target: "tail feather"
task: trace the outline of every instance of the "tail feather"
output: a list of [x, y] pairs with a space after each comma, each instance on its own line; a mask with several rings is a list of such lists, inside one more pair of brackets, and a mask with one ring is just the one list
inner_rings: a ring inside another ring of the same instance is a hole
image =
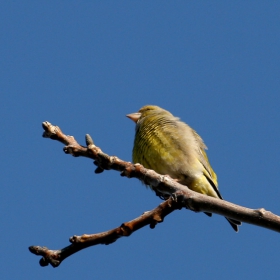
[[[232, 227], [237, 233], [238, 231], [238, 225], [239, 227], [242, 223], [239, 221], [225, 217], [228, 221]], [[209, 176], [206, 176], [206, 178], [211, 185], [215, 191], [218, 197], [223, 200], [223, 198], [220, 193], [216, 185], [213, 181]], [[206, 213], [205, 211], [205, 214], [211, 217], [213, 215], [210, 213]]]
[[242, 223], [240, 221], [233, 219], [230, 218], [229, 220], [235, 224], [238, 225], [242, 225]]
[[240, 221], [236, 221], [236, 220], [225, 217], [235, 231], [238, 232], [239, 230], [238, 225], [239, 227], [242, 223]]
[[[238, 226], [242, 225], [243, 224], [239, 221], [229, 218], [225, 217], [235, 231], [238, 232], [239, 230]], [[207, 212], [203, 212], [208, 216], [211, 217], [212, 215], [212, 213]]]

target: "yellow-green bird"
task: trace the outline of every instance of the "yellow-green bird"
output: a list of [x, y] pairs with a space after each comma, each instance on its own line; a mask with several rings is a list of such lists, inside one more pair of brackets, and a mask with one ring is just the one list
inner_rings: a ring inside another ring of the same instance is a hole
[[[133, 153], [133, 162], [142, 164], [145, 168], [152, 169], [158, 173], [163, 175], [167, 175], [196, 192], [217, 198], [223, 199], [218, 189], [217, 176], [211, 167], [205, 151], [207, 148], [202, 139], [192, 128], [178, 118], [174, 116], [168, 111], [156, 106], [148, 105], [143, 107], [136, 113], [128, 114], [127, 117], [134, 121], [136, 125]], [[226, 218], [236, 233], [241, 222], [226, 217]], [[210, 217], [212, 213], [205, 213]]]

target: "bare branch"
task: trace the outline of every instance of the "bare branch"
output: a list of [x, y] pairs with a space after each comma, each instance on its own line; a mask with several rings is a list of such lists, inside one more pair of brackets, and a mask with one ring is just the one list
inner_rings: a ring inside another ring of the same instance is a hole
[[[103, 244], [108, 245], [115, 242], [118, 239], [125, 236], [130, 236], [134, 232], [143, 227], [148, 225], [152, 228], [154, 228], [158, 222], [159, 223], [163, 222], [165, 216], [177, 209], [181, 209], [182, 200], [181, 201], [173, 196], [159, 205], [159, 206], [152, 210], [144, 213], [139, 217], [128, 222], [124, 223], [120, 226], [116, 228], [103, 232], [95, 234], [85, 234], [81, 236], [73, 236], [69, 239], [72, 244], [62, 249], [58, 250], [49, 250], [47, 247], [33, 246], [28, 247], [31, 253], [42, 256], [40, 263], [41, 266], [46, 266], [50, 264], [54, 267], [59, 266], [62, 261], [66, 258], [75, 253], [87, 247], [94, 246], [99, 244]], [[180, 195], [178, 192], [178, 198]]]
[[114, 242], [119, 238], [123, 236], [128, 236], [137, 230], [147, 225], [154, 229], [156, 224], [163, 221], [164, 217], [177, 209], [186, 208], [196, 212], [209, 212], [214, 213], [243, 222], [252, 224], [280, 232], [280, 217], [264, 209], [250, 209], [222, 200], [197, 193], [178, 183], [168, 176], [161, 175], [152, 170], [146, 169], [141, 165], [123, 161], [114, 156], [110, 156], [102, 152], [101, 149], [95, 146], [91, 137], [86, 134], [86, 139], [87, 147], [79, 145], [74, 137], [65, 135], [58, 126], [54, 126], [48, 122], [44, 122], [43, 125], [44, 130], [43, 137], [50, 138], [66, 144], [63, 151], [76, 157], [81, 156], [91, 158], [97, 166], [96, 173], [100, 173], [111, 169], [119, 171], [121, 175], [130, 178], [134, 177], [139, 179], [148, 185], [152, 186], [158, 195], [166, 197], [172, 195], [167, 200], [154, 209], [129, 222], [124, 223], [119, 227], [102, 233], [89, 235], [75, 236], [70, 238], [71, 245], [59, 250], [50, 250], [46, 247], [34, 246], [30, 246], [29, 250], [33, 253], [44, 257], [40, 261], [41, 266], [45, 266], [50, 263], [53, 267], [57, 267], [65, 258], [85, 248], [99, 244], [110, 244]]

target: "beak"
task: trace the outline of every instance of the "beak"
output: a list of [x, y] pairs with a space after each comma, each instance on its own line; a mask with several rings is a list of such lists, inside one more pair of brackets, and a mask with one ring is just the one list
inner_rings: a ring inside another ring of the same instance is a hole
[[125, 116], [127, 117], [136, 123], [137, 123], [137, 122], [141, 116], [141, 113], [137, 112], [138, 113], [132, 113]]

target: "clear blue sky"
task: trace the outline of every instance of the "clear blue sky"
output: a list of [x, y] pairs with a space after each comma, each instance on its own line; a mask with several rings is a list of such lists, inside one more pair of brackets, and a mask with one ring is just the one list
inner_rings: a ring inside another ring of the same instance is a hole
[[218, 176], [221, 193], [229, 201], [252, 208], [262, 207], [280, 215], [279, 159], [280, 87], [280, 3], [275, 1], [35, 1], [3, 1], [0, 5], [0, 64], [1, 176], [0, 201], [2, 237], [1, 254], [1, 279], [230, 279], [279, 279], [280, 234], [244, 223], [237, 235], [222, 217], [216, 215], [211, 218], [185, 210], [178, 211], [170, 215], [153, 230], [146, 228], [109, 246], [101, 245], [84, 250], [67, 259], [57, 268], [38, 266], [39, 258], [28, 251], [29, 245], [40, 245], [55, 249], [67, 246], [70, 235], [106, 231], [157, 206], [161, 201], [137, 180], [120, 177], [117, 172], [108, 171], [96, 176], [91, 160], [83, 158], [75, 158], [64, 154], [60, 143], [42, 138], [41, 123], [46, 120], [61, 127], [66, 134], [74, 135], [80, 143], [84, 145], [84, 134], [89, 133], [105, 153], [130, 161], [134, 135], [134, 124], [124, 116], [147, 104], [155, 104], [167, 109], [196, 129], [206, 142], [211, 163]]

